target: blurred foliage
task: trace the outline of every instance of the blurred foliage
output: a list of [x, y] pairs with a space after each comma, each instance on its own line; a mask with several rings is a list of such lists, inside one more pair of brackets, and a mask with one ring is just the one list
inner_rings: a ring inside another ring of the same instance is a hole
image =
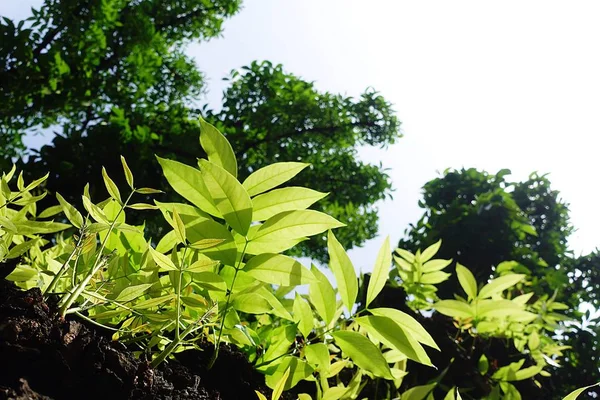
[[[255, 62], [231, 73], [220, 112], [198, 107], [198, 100], [204, 89], [203, 77], [194, 61], [184, 54], [184, 45], [192, 40], [207, 40], [221, 33], [223, 20], [233, 15], [241, 7], [238, 0], [135, 1], [111, 0], [66, 1], [48, 0], [26, 21], [17, 23], [5, 18], [0, 26], [3, 37], [0, 52], [3, 61], [0, 73], [0, 99], [4, 106], [0, 113], [0, 157], [7, 168], [11, 157], [28, 155], [19, 164], [28, 177], [38, 176], [41, 171], [53, 171], [45, 186], [52, 193], [58, 191], [69, 201], [78, 204], [83, 185], [87, 182], [103, 191], [97, 171], [103, 164], [115, 176], [120, 168], [119, 153], [127, 157], [144, 185], [166, 188], [166, 181], [156, 182], [160, 169], [154, 158], [155, 152], [191, 165], [204, 155], [197, 144], [199, 133], [198, 117], [202, 115], [221, 129], [232, 143], [238, 157], [242, 177], [267, 164], [279, 161], [303, 161], [315, 165], [290, 185], [303, 185], [310, 182], [312, 188], [332, 194], [317, 207], [351, 226], [338, 240], [348, 249], [376, 236], [378, 217], [374, 203], [391, 193], [391, 181], [382, 166], [363, 163], [358, 159], [357, 148], [363, 145], [386, 147], [400, 137], [398, 120], [390, 104], [374, 90], [369, 89], [358, 98], [318, 91], [314, 84], [284, 71], [281, 65]], [[22, 140], [24, 133], [39, 131], [55, 130], [53, 142], [38, 152], [26, 152]], [[300, 245], [295, 252], [325, 262], [324, 237]], [[159, 237], [166, 226], [160, 218], [145, 221], [152, 236]], [[138, 223], [145, 219], [138, 213]]]

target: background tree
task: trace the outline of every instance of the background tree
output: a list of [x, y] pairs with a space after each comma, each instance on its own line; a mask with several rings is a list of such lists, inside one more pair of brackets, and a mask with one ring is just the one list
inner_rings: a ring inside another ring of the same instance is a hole
[[[6, 159], [24, 151], [22, 137], [29, 129], [57, 125], [67, 137], [83, 137], [91, 127], [104, 124], [114, 112], [138, 123], [136, 130], [129, 132], [129, 136], [136, 135], [137, 140], [148, 140], [152, 129], [142, 122], [173, 121], [174, 117], [187, 113], [186, 105], [198, 96], [203, 86], [202, 76], [192, 60], [184, 54], [184, 45], [191, 40], [205, 40], [216, 36], [221, 32], [223, 20], [239, 11], [240, 0], [217, 0], [208, 2], [200, 0], [143, 0], [134, 2], [122, 0], [46, 0], [39, 10], [32, 9], [32, 17], [16, 24], [6, 17], [0, 23], [0, 101], [3, 105], [0, 111], [0, 136], [6, 147], [0, 148], [0, 156]], [[124, 134], [124, 141], [132, 138]]]
[[[503, 169], [495, 175], [473, 169], [446, 170], [444, 175], [425, 184], [423, 200], [419, 204], [425, 210], [422, 218], [407, 230], [405, 239], [400, 240], [399, 247], [414, 251], [425, 248], [442, 238], [442, 245], [438, 255], [442, 258], [451, 258], [469, 268], [480, 282], [488, 279], [502, 261], [517, 261], [515, 271], [530, 275], [533, 289], [539, 296], [555, 292], [557, 300], [570, 306], [569, 314], [577, 323], [568, 327], [559, 337], [561, 342], [573, 348], [564, 352], [563, 367], [555, 369], [551, 377], [542, 382], [546, 396], [556, 396], [600, 379], [598, 363], [598, 348], [597, 321], [591, 320], [589, 314], [584, 315], [577, 310], [584, 301], [598, 308], [598, 274], [599, 258], [597, 252], [574, 259], [567, 247], [567, 239], [573, 228], [569, 222], [568, 205], [561, 200], [558, 192], [551, 189], [549, 178], [534, 173], [524, 182], [509, 182], [506, 177], [511, 171]], [[438, 367], [448, 365], [453, 357], [459, 362], [464, 356], [459, 347], [446, 339], [453, 336], [453, 327], [447, 326], [440, 334], [439, 343], [445, 343]], [[492, 343], [473, 343], [473, 354], [478, 354], [484, 348], [499, 360], [510, 360], [511, 354], [519, 353], [514, 348]], [[438, 297], [447, 299], [462, 291], [454, 274], [451, 279], [439, 285]], [[468, 363], [459, 368], [455, 360], [447, 379], [463, 379], [468, 373]], [[534, 387], [519, 387], [523, 395], [540, 396]], [[427, 371], [422, 371], [423, 376], [414, 379], [427, 379]], [[589, 392], [600, 393], [596, 387]], [[455, 369], [463, 371], [456, 376]]]

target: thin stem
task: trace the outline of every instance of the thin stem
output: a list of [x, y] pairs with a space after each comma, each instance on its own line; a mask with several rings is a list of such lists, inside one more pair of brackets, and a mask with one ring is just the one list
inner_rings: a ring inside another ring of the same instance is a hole
[[93, 266], [88, 274], [84, 279], [66, 299], [59, 309], [59, 316], [64, 317], [68, 309], [80, 295], [83, 291], [91, 279], [98, 271], [103, 264], [101, 260], [106, 259], [101, 256], [104, 249], [116, 224], [119, 217], [135, 192], [134, 189], [129, 195], [112, 222], [108, 230], [107, 234], [102, 243], [97, 257]]
[[49, 285], [43, 292], [45, 298], [54, 288], [62, 276], [63, 276], [67, 269], [69, 264], [82, 245], [85, 234], [84, 230], [85, 224], [80, 231], [80, 235], [78, 239], [75, 247], [70, 254], [68, 258], [62, 266]]
[[215, 349], [212, 356], [207, 368], [210, 370], [213, 366], [218, 356], [222, 334], [224, 327], [226, 317], [230, 303], [231, 297], [234, 287], [237, 276], [240, 269], [241, 262], [242, 262], [245, 255], [248, 243], [248, 240], [246, 236], [245, 240], [245, 244], [239, 261], [235, 269], [234, 275], [232, 281], [231, 288], [228, 290], [226, 302], [217, 340], [215, 343]]

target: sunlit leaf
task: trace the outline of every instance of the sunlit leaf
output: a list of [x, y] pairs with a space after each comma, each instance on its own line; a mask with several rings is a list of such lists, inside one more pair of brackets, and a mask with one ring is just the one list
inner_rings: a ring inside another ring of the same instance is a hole
[[80, 212], [73, 206], [69, 203], [57, 192], [56, 197], [59, 202], [61, 207], [67, 218], [74, 226], [80, 229], [83, 225], [83, 218]]
[[391, 253], [389, 237], [387, 237], [379, 251], [369, 282], [366, 299], [366, 308], [372, 302], [381, 291], [387, 282], [392, 261], [392, 255]]
[[479, 298], [484, 299], [492, 296], [496, 294], [500, 293], [509, 288], [515, 285], [524, 279], [526, 275], [520, 274], [511, 274], [502, 276], [493, 280], [486, 285], [482, 287], [479, 294]]
[[233, 175], [217, 165], [202, 159], [198, 161], [202, 169], [202, 174], [208, 191], [212, 197], [215, 205], [227, 223], [238, 233], [245, 236], [248, 232], [252, 219], [252, 203], [248, 194], [244, 188]]
[[274, 388], [281, 379], [285, 372], [285, 371], [289, 370], [289, 375], [283, 388], [283, 390], [288, 390], [297, 385], [297, 383], [311, 375], [314, 370], [305, 361], [293, 356], [284, 356], [280, 361], [275, 372], [271, 375], [267, 375], [265, 380], [268, 387]]
[[360, 326], [364, 328], [367, 332], [390, 348], [395, 349], [401, 352], [411, 359], [426, 365], [432, 365], [430, 360], [422, 346], [406, 331], [398, 324], [390, 318], [382, 316], [364, 316], [356, 319]]
[[463, 302], [455, 300], [441, 300], [433, 305], [434, 309], [442, 314], [455, 318], [462, 319], [475, 317], [472, 308], [467, 304]]
[[284, 286], [293, 286], [311, 283], [314, 279], [313, 274], [305, 267], [300, 263], [291, 257], [278, 254], [271, 254], [268, 253], [255, 256], [248, 261], [244, 268], [245, 272], [256, 279], [267, 283]]
[[380, 350], [368, 339], [364, 336], [356, 332], [350, 331], [336, 331], [332, 333], [336, 344], [358, 367], [362, 368], [378, 377], [391, 380], [393, 379], [390, 369]]
[[[165, 177], [173, 189], [184, 198], [204, 211], [221, 219], [222, 214], [216, 207], [207, 188], [204, 180], [201, 171], [197, 169], [176, 161], [156, 157], [162, 168]], [[137, 192], [144, 193], [141, 188]]]
[[351, 312], [355, 303], [358, 291], [358, 284], [355, 270], [349, 257], [333, 233], [329, 230], [328, 235], [328, 252], [330, 259], [329, 266], [335, 277], [341, 298], [348, 311]]
[[131, 189], [134, 189], [134, 180], [133, 175], [129, 167], [126, 162], [125, 158], [122, 155], [120, 158], [124, 172], [125, 177], [127, 182]]
[[118, 203], [122, 204], [120, 193], [117, 186], [114, 182], [108, 175], [104, 167], [102, 167], [102, 174], [104, 182], [108, 192], [113, 199], [115, 199]]
[[439, 250], [441, 246], [442, 242], [440, 239], [439, 241], [430, 246], [423, 251], [420, 258], [421, 263], [424, 263], [430, 260]]
[[401, 395], [400, 400], [421, 400], [425, 399], [430, 392], [434, 389], [437, 384], [433, 382], [433, 384], [424, 385], [420, 386], [416, 386], [406, 391]]
[[125, 303], [134, 300], [142, 296], [154, 283], [148, 283], [146, 284], [141, 284], [137, 285], [129, 286], [123, 289], [115, 299], [116, 302]]
[[302, 187], [288, 187], [273, 190], [257, 196], [252, 199], [253, 205], [253, 221], [264, 221], [279, 213], [287, 211], [304, 210], [319, 200], [327, 196], [327, 193], [323, 193], [310, 189]]
[[228, 140], [212, 125], [200, 117], [200, 124], [201, 130], [200, 139], [200, 143], [207, 155], [209, 161], [217, 165], [228, 172], [234, 177], [237, 177], [237, 161], [233, 150]]
[[316, 266], [312, 265], [311, 267], [311, 271], [316, 280], [310, 283], [309, 290], [309, 297], [311, 302], [327, 326], [331, 322], [335, 315], [337, 309], [335, 292], [331, 284], [327, 278]]
[[376, 308], [369, 311], [375, 315], [387, 317], [393, 320], [403, 328], [415, 339], [419, 342], [435, 349], [440, 350], [439, 348], [431, 336], [419, 322], [409, 315], [399, 310], [391, 308]]
[[254, 196], [276, 187], [288, 181], [309, 165], [309, 164], [297, 162], [278, 162], [264, 167], [252, 173], [243, 183], [250, 196]]
[[477, 296], [477, 283], [474, 276], [469, 269], [458, 263], [457, 263], [456, 267], [456, 271], [458, 278], [460, 284], [463, 289], [467, 295], [469, 299], [475, 299]]
[[153, 259], [160, 268], [165, 271], [177, 271], [178, 269], [173, 262], [171, 258], [157, 251], [150, 246], [148, 248]]
[[302, 298], [297, 292], [296, 294], [293, 305], [294, 320], [298, 325], [298, 329], [306, 339], [311, 332], [314, 326], [313, 316], [311, 308], [307, 301]]

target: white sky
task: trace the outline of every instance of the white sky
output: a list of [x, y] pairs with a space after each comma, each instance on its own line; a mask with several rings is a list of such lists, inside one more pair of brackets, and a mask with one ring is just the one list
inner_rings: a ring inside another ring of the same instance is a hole
[[[416, 222], [422, 212], [417, 205], [423, 184], [448, 167], [474, 167], [494, 172], [502, 168], [511, 168], [514, 179], [524, 179], [533, 171], [548, 172], [553, 185], [571, 205], [571, 220], [578, 230], [569, 241], [575, 253], [588, 252], [600, 245], [600, 214], [597, 210], [599, 167], [600, 54], [597, 50], [600, 39], [600, 3], [595, 1], [560, 2], [556, 1], [412, 1], [289, 0], [246, 0], [242, 12], [224, 23], [224, 37], [199, 45], [190, 45], [189, 52], [209, 78], [207, 101], [217, 108], [225, 85], [221, 80], [231, 70], [256, 60], [268, 60], [283, 64], [286, 70], [316, 83], [318, 89], [358, 96], [366, 87], [373, 86], [395, 105], [405, 137], [387, 151], [363, 149], [360, 156], [367, 162], [382, 162], [389, 171], [395, 187], [394, 200], [380, 203], [380, 234], [390, 235], [394, 246], [410, 222]], [[370, 269], [383, 237], [349, 253], [357, 266], [364, 271]], [[41, 0], [0, 0], [0, 14], [18, 18], [27, 16], [31, 5], [39, 5]]]

